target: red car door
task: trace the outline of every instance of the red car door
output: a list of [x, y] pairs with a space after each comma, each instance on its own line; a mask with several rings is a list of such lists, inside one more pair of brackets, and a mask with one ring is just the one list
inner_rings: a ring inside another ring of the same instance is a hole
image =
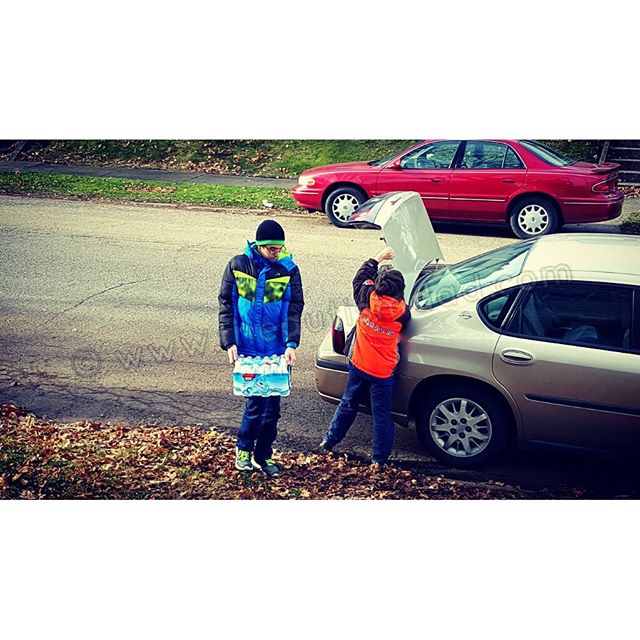
[[512, 194], [520, 190], [525, 185], [527, 170], [521, 159], [511, 147], [503, 143], [482, 141], [468, 141], [459, 163], [452, 171], [448, 220], [495, 222], [505, 221], [507, 204]]
[[427, 144], [411, 151], [400, 159], [382, 169], [378, 175], [376, 186], [376, 195], [397, 191], [415, 191], [420, 193], [430, 218], [434, 219], [447, 217], [449, 204], [449, 193], [453, 161], [461, 141], [441, 141]]

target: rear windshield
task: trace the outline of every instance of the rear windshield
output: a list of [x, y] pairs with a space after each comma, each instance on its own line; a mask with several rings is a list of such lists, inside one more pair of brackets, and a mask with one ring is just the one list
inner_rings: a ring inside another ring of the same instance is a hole
[[575, 160], [557, 151], [552, 149], [541, 143], [529, 140], [520, 140], [520, 144], [529, 151], [544, 161], [554, 166], [563, 167], [575, 163]]
[[512, 244], [437, 271], [427, 276], [416, 284], [412, 300], [418, 309], [429, 309], [480, 289], [514, 277], [521, 273], [525, 260], [535, 240], [529, 240]]

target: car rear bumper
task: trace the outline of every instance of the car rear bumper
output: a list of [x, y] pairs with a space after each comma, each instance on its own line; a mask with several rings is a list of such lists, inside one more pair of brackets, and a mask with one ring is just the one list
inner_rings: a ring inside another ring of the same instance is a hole
[[565, 223], [582, 223], [595, 222], [609, 220], [616, 218], [621, 214], [624, 201], [624, 195], [621, 191], [613, 194], [604, 194], [596, 198], [584, 199], [568, 199], [562, 203], [564, 219]]
[[316, 357], [315, 378], [317, 391], [322, 398], [331, 402], [338, 403], [343, 395], [347, 380], [348, 374], [347, 365], [327, 360], [318, 356]]
[[322, 210], [322, 191], [319, 189], [315, 189], [299, 185], [292, 189], [292, 193], [299, 206], [318, 210]]

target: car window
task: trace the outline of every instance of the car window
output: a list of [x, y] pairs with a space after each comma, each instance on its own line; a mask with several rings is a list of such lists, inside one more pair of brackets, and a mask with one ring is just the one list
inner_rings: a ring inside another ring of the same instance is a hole
[[525, 168], [522, 162], [518, 156], [512, 148], [507, 146], [507, 148], [504, 160], [503, 168], [508, 169], [516, 169]]
[[461, 141], [441, 141], [443, 142], [431, 143], [413, 151], [402, 158], [400, 167], [404, 169], [449, 169], [451, 166], [460, 142]]
[[521, 273], [526, 258], [535, 240], [516, 243], [503, 247], [454, 265], [446, 267], [418, 281], [416, 285], [413, 300], [419, 309], [429, 309], [469, 293], [514, 277]]
[[569, 165], [575, 163], [575, 160], [556, 151], [539, 142], [528, 140], [519, 140], [520, 144], [526, 149], [544, 161], [551, 165], [560, 167]]
[[[500, 169], [504, 168], [505, 159], [509, 151], [514, 155], [518, 163], [516, 166], [520, 167], [522, 166], [516, 154], [505, 144], [493, 142], [484, 142], [468, 141], [466, 145], [460, 168], [465, 169]], [[513, 157], [510, 162], [514, 162]]]
[[369, 167], [370, 166], [382, 166], [387, 163], [394, 159], [398, 154], [399, 156], [399, 152], [396, 152], [383, 158], [378, 160], [368, 162]]
[[516, 289], [509, 289], [497, 295], [492, 296], [483, 300], [478, 304], [478, 308], [481, 318], [490, 326], [498, 330], [508, 310], [508, 306], [509, 301], [515, 299]]
[[632, 309], [632, 287], [595, 283], [563, 282], [538, 283], [532, 286], [506, 327], [505, 332], [532, 338], [593, 347], [631, 350], [630, 340]]

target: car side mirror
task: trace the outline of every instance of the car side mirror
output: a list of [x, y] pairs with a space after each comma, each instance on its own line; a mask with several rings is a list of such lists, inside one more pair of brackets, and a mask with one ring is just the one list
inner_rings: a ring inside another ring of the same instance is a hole
[[394, 160], [392, 163], [387, 166], [387, 169], [396, 170], [400, 170], [402, 169], [401, 164], [402, 158], [401, 158]]

